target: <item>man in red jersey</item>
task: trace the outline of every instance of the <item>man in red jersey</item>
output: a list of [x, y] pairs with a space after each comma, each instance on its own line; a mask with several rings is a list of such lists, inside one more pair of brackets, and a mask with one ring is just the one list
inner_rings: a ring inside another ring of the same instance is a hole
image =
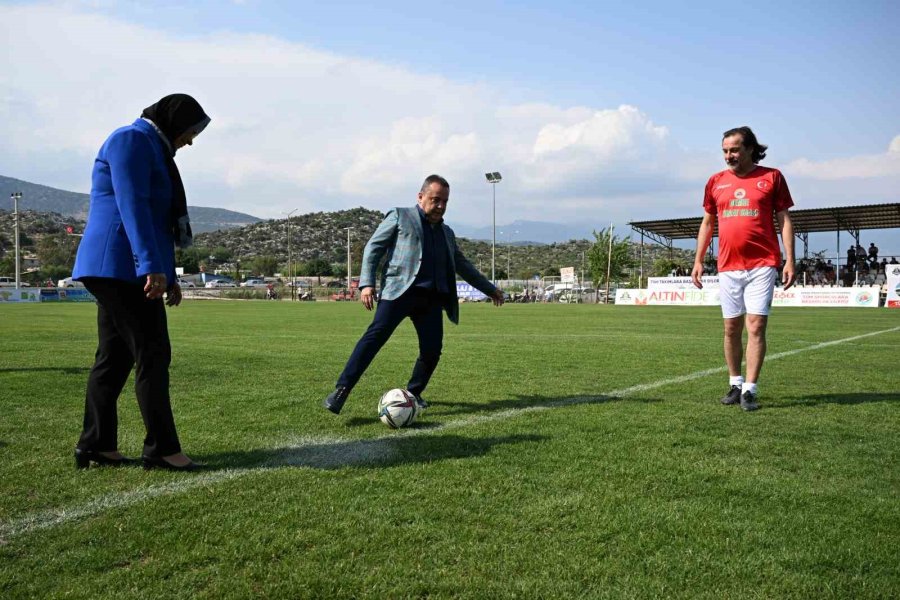
[[[721, 305], [724, 322], [724, 351], [729, 374], [730, 391], [720, 400], [725, 405], [739, 404], [746, 411], [759, 409], [757, 383], [766, 352], [766, 328], [779, 266], [782, 262], [774, 221], [778, 222], [785, 253], [782, 281], [785, 290], [794, 284], [794, 236], [789, 210], [793, 203], [786, 181], [780, 171], [756, 164], [766, 156], [767, 146], [760, 144], [751, 129], [745, 126], [726, 131], [723, 135], [722, 148], [727, 169], [712, 176], [707, 182], [703, 204], [705, 212], [698, 234], [696, 255], [692, 275], [694, 285], [702, 289], [703, 258], [712, 238], [714, 219], [718, 220], [720, 244], [718, 260]], [[743, 352], [742, 335], [745, 325], [748, 333], [746, 356], [746, 381], [741, 375]]]

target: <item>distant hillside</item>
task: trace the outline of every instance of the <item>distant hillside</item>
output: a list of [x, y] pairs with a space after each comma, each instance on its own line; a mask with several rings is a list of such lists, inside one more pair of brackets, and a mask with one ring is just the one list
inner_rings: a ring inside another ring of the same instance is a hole
[[[22, 192], [23, 197], [20, 203], [20, 209], [41, 212], [52, 212], [82, 220], [86, 219], [89, 205], [89, 195], [57, 189], [0, 175], [0, 212], [12, 212], [12, 203], [7, 200], [12, 192]], [[248, 214], [219, 208], [199, 207], [190, 206], [189, 209], [193, 231], [199, 233], [238, 227], [261, 221], [261, 219]]]
[[[282, 265], [287, 264], [289, 249], [293, 260], [298, 263], [320, 258], [339, 265], [346, 263], [347, 239], [346, 228], [351, 227], [351, 253], [354, 270], [357, 274], [364, 246], [382, 219], [383, 213], [361, 207], [345, 211], [312, 213], [293, 217], [290, 226], [292, 243], [288, 244], [288, 219], [269, 220], [243, 227], [199, 235], [194, 239], [197, 245], [212, 250], [219, 247], [227, 249], [230, 255], [245, 264], [254, 257], [264, 255], [273, 256]], [[593, 243], [587, 240], [571, 240], [567, 242], [544, 244], [505, 243], [498, 240], [495, 255], [495, 264], [498, 275], [507, 271], [507, 267], [514, 278], [530, 278], [537, 274], [558, 274], [560, 267], [574, 267], [580, 271], [583, 253], [587, 253]], [[490, 241], [474, 240], [457, 237], [460, 249], [472, 263], [490, 278], [491, 272], [492, 249]], [[669, 258], [669, 251], [662, 246], [649, 244], [644, 247], [645, 275], [656, 258]], [[693, 252], [673, 248], [672, 257], [687, 266], [693, 263]], [[634, 244], [632, 248], [636, 263], [640, 253], [639, 244]]]
[[[247, 265], [257, 256], [270, 256], [276, 259], [280, 270], [285, 271], [289, 251], [295, 264], [319, 258], [338, 266], [346, 263], [347, 228], [351, 228], [351, 253], [354, 272], [358, 274], [364, 246], [383, 218], [382, 212], [360, 207], [344, 211], [311, 213], [292, 217], [290, 225], [286, 219], [263, 221], [240, 227], [198, 234], [195, 238], [195, 246], [203, 255], [225, 255], [229, 257], [215, 266], [232, 268], [235, 260]], [[558, 275], [560, 267], [574, 267], [580, 272], [583, 256], [588, 253], [592, 243], [587, 240], [572, 240], [561, 243], [523, 245], [519, 242], [510, 244], [497, 243], [495, 261], [497, 277], [504, 278], [508, 266], [513, 279], [529, 279], [537, 275]], [[64, 233], [71, 225], [76, 235], [84, 230], [84, 220], [60, 214], [25, 210], [21, 209], [21, 242], [24, 254], [42, 254], [38, 246], [45, 237]], [[491, 272], [492, 249], [490, 242], [457, 237], [460, 249], [474, 265], [490, 278]], [[649, 273], [653, 262], [658, 258], [675, 259], [687, 268], [693, 261], [693, 251], [673, 249], [672, 254], [662, 246], [649, 244], [644, 247], [645, 276]], [[0, 212], [0, 260], [8, 259], [13, 249], [13, 219], [10, 212]], [[636, 263], [640, 254], [639, 244], [632, 244], [632, 255]], [[74, 248], [65, 250], [74, 259]], [[288, 245], [288, 229], [292, 235]], [[74, 239], [63, 235], [62, 240]]]

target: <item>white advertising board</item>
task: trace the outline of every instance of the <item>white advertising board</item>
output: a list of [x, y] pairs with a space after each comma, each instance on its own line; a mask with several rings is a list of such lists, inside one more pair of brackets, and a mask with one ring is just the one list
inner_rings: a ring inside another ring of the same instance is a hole
[[895, 265], [888, 264], [886, 267], [886, 278], [887, 296], [885, 306], [891, 308], [900, 308], [900, 265], [894, 264]]
[[[682, 276], [680, 277], [651, 277], [647, 278], [648, 286], [648, 290], [666, 290], [689, 289], [696, 289], [690, 276]], [[718, 276], [704, 276], [700, 279], [705, 287], [719, 287], [719, 281]]]
[[617, 289], [615, 303], [626, 305], [657, 305], [680, 306], [714, 306], [719, 304], [719, 287], [705, 287], [699, 290], [692, 285], [690, 289]]
[[877, 308], [879, 304], [879, 286], [866, 286], [864, 287], [828, 288], [793, 287], [787, 290], [775, 289], [772, 306], [815, 307], [862, 307]]
[[[835, 288], [791, 288], [786, 291], [776, 288], [773, 299], [773, 306], [804, 307], [879, 307], [879, 289], [876, 285], [865, 287]], [[697, 289], [656, 290], [644, 289], [618, 289], [616, 295], [616, 304], [633, 305], [703, 306], [719, 305], [719, 288], [705, 287], [701, 290]]]
[[466, 282], [456, 281], [457, 294], [457, 298], [468, 301], [480, 301], [486, 299], [486, 295]]
[[572, 283], [576, 281], [575, 268], [573, 267], [565, 267], [560, 269], [561, 282], [566, 283]]

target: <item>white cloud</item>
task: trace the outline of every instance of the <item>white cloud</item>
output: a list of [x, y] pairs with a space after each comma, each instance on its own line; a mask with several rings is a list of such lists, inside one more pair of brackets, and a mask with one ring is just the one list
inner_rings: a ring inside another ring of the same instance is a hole
[[[489, 223], [491, 190], [482, 177], [485, 171], [501, 170], [505, 178], [497, 190], [499, 223], [517, 219], [598, 223], [699, 214], [703, 182], [720, 165], [715, 139], [702, 155], [684, 149], [665, 126], [636, 106], [600, 107], [511, 102], [509, 90], [412, 71], [398, 66], [318, 50], [269, 35], [209, 31], [188, 39], [110, 17], [81, 4], [0, 6], [0, 47], [8, 59], [0, 68], [0, 138], [15, 141], [0, 147], [1, 174], [79, 191], [88, 191], [91, 159], [108, 132], [135, 119], [143, 108], [169, 92], [185, 92], [196, 96], [214, 120], [192, 148], [178, 154], [191, 204], [223, 207], [273, 218], [292, 210], [334, 210], [362, 205], [381, 209], [413, 201], [422, 177], [434, 171], [448, 177], [453, 188], [451, 222]], [[888, 154], [849, 160], [870, 163], [869, 172], [894, 171], [900, 136]], [[801, 172], [835, 172], [830, 164], [798, 161], [789, 166]]]
[[888, 177], [900, 177], [900, 134], [892, 139], [886, 152], [880, 154], [856, 156], [820, 161], [816, 161], [805, 158], [798, 159], [790, 163], [785, 170], [793, 174], [820, 180], [837, 180]]

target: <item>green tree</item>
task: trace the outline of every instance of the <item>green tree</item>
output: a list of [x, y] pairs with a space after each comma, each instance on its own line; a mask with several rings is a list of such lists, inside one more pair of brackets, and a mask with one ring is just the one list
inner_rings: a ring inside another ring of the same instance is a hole
[[346, 278], [347, 274], [347, 269], [346, 264], [342, 263], [331, 264], [332, 275], [336, 277], [342, 278]]
[[249, 266], [250, 270], [254, 273], [265, 276], [272, 277], [278, 268], [278, 261], [273, 255], [260, 255], [255, 257], [250, 261]]
[[301, 264], [298, 269], [298, 274], [302, 276], [316, 276], [319, 278], [318, 282], [321, 286], [321, 276], [330, 276], [333, 274], [331, 264], [328, 260], [321, 258], [316, 258]]
[[200, 249], [192, 246], [184, 249], [180, 248], [176, 248], [175, 253], [175, 264], [178, 266], [183, 268], [185, 273], [198, 273], [202, 255]]
[[62, 233], [44, 236], [37, 245], [36, 252], [43, 268], [58, 267], [68, 272], [66, 276], [71, 273], [73, 266], [80, 238]]
[[693, 266], [688, 267], [683, 260], [678, 260], [667, 258], [658, 258], [653, 263], [651, 272], [653, 277], [662, 277], [669, 276], [676, 268], [681, 267], [686, 273], [690, 274]]
[[623, 237], [616, 236], [612, 230], [605, 228], [598, 232], [594, 231], [595, 242], [588, 251], [589, 271], [597, 287], [607, 282], [607, 269], [609, 269], [610, 282], [616, 282], [628, 276], [628, 269], [632, 267], [634, 262], [631, 253], [629, 240]]

